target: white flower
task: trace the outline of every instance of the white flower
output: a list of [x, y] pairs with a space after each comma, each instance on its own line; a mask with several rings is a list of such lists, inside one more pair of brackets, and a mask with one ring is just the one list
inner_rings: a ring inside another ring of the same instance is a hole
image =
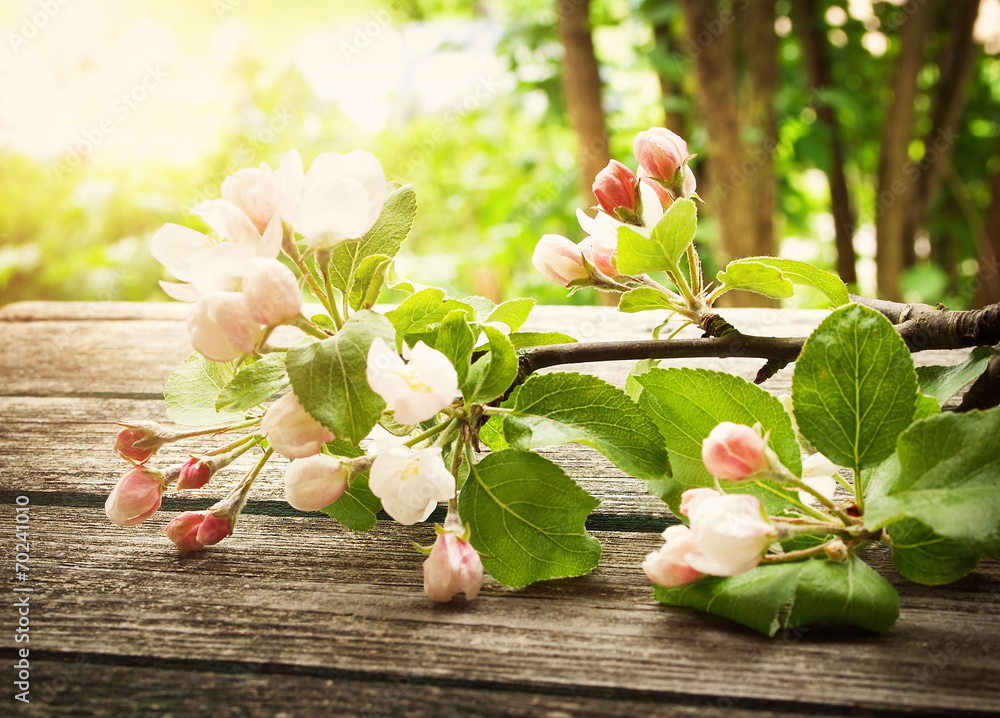
[[274, 197], [277, 180], [276, 174], [266, 163], [262, 163], [259, 168], [251, 168], [243, 169], [225, 179], [221, 186], [221, 195], [223, 199], [235, 205], [245, 213], [259, 232], [263, 233], [275, 215]]
[[674, 587], [684, 585], [700, 578], [703, 574], [690, 566], [686, 558], [687, 554], [695, 550], [693, 536], [689, 527], [682, 525], [675, 525], [667, 528], [662, 534], [666, 542], [659, 550], [648, 554], [642, 565], [645, 574], [655, 584], [666, 587]]
[[345, 155], [321, 154], [314, 161], [308, 172], [304, 173], [301, 159], [296, 150], [290, 150], [284, 157], [278, 170], [275, 191], [275, 205], [281, 217], [303, 236], [311, 249], [327, 249], [345, 240], [358, 239], [370, 230], [380, 215], [387, 193], [387, 185], [383, 169], [377, 158], [367, 152], [356, 150]]
[[397, 445], [381, 451], [375, 458], [370, 470], [369, 486], [373, 493], [380, 498], [385, 511], [400, 523], [407, 525], [425, 520], [433, 511], [438, 502], [451, 499], [455, 494], [455, 480], [444, 464], [439, 446], [421, 450], [412, 450], [404, 445]]
[[304, 409], [294, 393], [290, 392], [276, 400], [268, 409], [261, 423], [261, 432], [275, 451], [289, 459], [301, 459], [318, 454], [324, 443], [331, 441], [335, 438], [334, 434], [316, 420]]
[[293, 272], [278, 260], [257, 258], [250, 261], [249, 266], [242, 283], [242, 292], [250, 315], [258, 322], [267, 326], [277, 326], [293, 319], [299, 315], [303, 302], [301, 289]]
[[734, 576], [745, 572], [759, 564], [766, 550], [776, 540], [776, 530], [764, 514], [760, 501], [755, 497], [744, 494], [731, 494], [702, 499], [689, 508], [689, 515], [691, 528], [696, 548], [684, 557], [690, 567], [699, 572], [715, 576]]
[[282, 238], [281, 220], [273, 218], [262, 235], [243, 211], [232, 203], [219, 199], [200, 203], [191, 211], [203, 219], [214, 231], [214, 237], [176, 224], [165, 224], [151, 239], [152, 255], [183, 283], [160, 282], [161, 287], [169, 296], [182, 301], [195, 301], [212, 291], [230, 291], [238, 289], [251, 260], [256, 257], [275, 258], [280, 250]]
[[196, 351], [208, 360], [219, 362], [228, 362], [254, 351], [262, 335], [262, 328], [249, 314], [243, 297], [239, 292], [216, 291], [205, 295], [196, 302], [188, 318], [188, 328], [191, 344]]
[[379, 394], [394, 412], [396, 421], [405, 425], [416, 424], [434, 416], [443, 408], [451, 403], [458, 393], [458, 379], [456, 371], [450, 360], [443, 354], [420, 341], [412, 348], [408, 364], [379, 337], [371, 343], [367, 358], [367, 379], [372, 390]]
[[[832, 499], [836, 489], [837, 481], [834, 477], [838, 474], [839, 467], [822, 454], [816, 453], [811, 455], [803, 462], [802, 477], [803, 482], [818, 492], [827, 499]], [[820, 503], [815, 496], [806, 491], [799, 490], [799, 499], [807, 505], [811, 503], [816, 504]]]

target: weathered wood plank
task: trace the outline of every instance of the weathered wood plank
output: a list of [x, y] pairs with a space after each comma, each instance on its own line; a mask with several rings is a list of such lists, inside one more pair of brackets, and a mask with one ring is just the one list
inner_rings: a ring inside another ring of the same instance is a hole
[[[456, 679], [429, 683], [407, 673], [397, 677], [358, 676], [355, 671], [333, 671], [320, 668], [292, 670], [286, 666], [247, 662], [207, 661], [150, 661], [143, 665], [119, 666], [103, 655], [80, 654], [34, 663], [39, 689], [32, 703], [44, 705], [47, 715], [121, 718], [130, 716], [169, 715], [202, 715], [210, 710], [213, 717], [333, 715], [337, 718], [432, 715], [440, 718], [478, 716], [608, 718], [635, 718], [639, 716], [705, 716], [714, 701], [700, 700], [692, 706], [682, 695], [671, 699], [595, 695], [572, 687], [553, 686], [535, 691]], [[735, 718], [804, 717], [815, 713], [788, 712], [778, 701], [758, 703], [726, 709], [726, 715]]]
[[32, 515], [33, 648], [67, 654], [96, 652], [144, 659], [257, 661], [289, 669], [357, 671], [374, 676], [401, 675], [401, 669], [425, 682], [461, 680], [525, 687], [544, 692], [557, 685], [587, 692], [613, 691], [625, 698], [638, 693], [697, 705], [718, 695], [740, 702], [779, 701], [808, 713], [821, 706], [868, 710], [884, 708], [985, 711], [1000, 709], [1000, 610], [997, 562], [988, 562], [970, 577], [946, 589], [932, 589], [902, 582], [878, 550], [868, 558], [899, 588], [904, 611], [897, 626], [884, 637], [814, 628], [771, 641], [714, 617], [656, 606], [638, 563], [658, 542], [655, 536], [625, 533], [598, 533], [606, 554], [594, 574], [511, 591], [489, 579], [476, 602], [433, 605], [421, 592], [420, 556], [409, 547], [409, 540], [427, 541], [428, 528], [384, 524], [364, 536], [350, 533], [327, 519], [245, 516], [235, 536], [214, 549], [187, 555], [173, 551], [155, 525], [121, 529], [108, 525], [99, 509], [39, 507]]

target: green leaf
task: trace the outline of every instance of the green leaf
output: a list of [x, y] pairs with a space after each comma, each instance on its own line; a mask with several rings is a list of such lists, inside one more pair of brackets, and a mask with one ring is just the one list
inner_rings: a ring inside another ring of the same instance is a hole
[[474, 339], [472, 330], [468, 324], [464, 310], [454, 310], [446, 315], [442, 321], [434, 342], [434, 348], [445, 355], [455, 367], [460, 385], [464, 382], [470, 370]]
[[821, 560], [802, 561], [802, 570], [799, 575], [790, 613], [784, 623], [787, 628], [818, 623], [851, 625], [881, 633], [892, 628], [899, 616], [899, 598], [894, 588], [860, 558], [853, 556], [844, 564]]
[[728, 265], [724, 271], [718, 272], [717, 279], [728, 288], [744, 290], [753, 292], [774, 298], [787, 298], [793, 296], [793, 284], [776, 268], [758, 262], [743, 260], [735, 260]]
[[639, 274], [660, 270], [672, 270], [677, 267], [681, 257], [693, 240], [696, 232], [697, 212], [693, 199], [680, 199], [673, 203], [656, 226], [652, 228], [649, 239], [624, 224], [618, 231], [619, 243], [617, 254], [618, 270], [625, 274]]
[[784, 278], [798, 285], [813, 287], [825, 295], [834, 307], [845, 305], [850, 301], [847, 288], [843, 281], [833, 273], [819, 269], [803, 262], [773, 257], [760, 256], [737, 260], [739, 262], [751, 262], [765, 265], [780, 270]]
[[369, 487], [367, 472], [354, 478], [349, 488], [338, 500], [321, 510], [325, 513], [351, 530], [357, 532], [365, 532], [371, 530], [377, 523], [376, 515], [382, 507], [379, 498], [373, 494]]
[[576, 339], [568, 335], [558, 332], [512, 332], [508, 337], [512, 345], [517, 349], [539, 346], [553, 345], [571, 343], [576, 343]]
[[941, 413], [941, 406], [934, 397], [925, 395], [920, 393], [917, 398], [913, 420], [915, 422], [936, 414]]
[[371, 228], [359, 242], [345, 242], [333, 248], [329, 268], [331, 282], [335, 288], [349, 294], [356, 274], [363, 261], [367, 258], [376, 255], [382, 255], [391, 258], [395, 256], [410, 230], [417, 208], [415, 194], [411, 185], [396, 188], [388, 194], [379, 217]]
[[899, 610], [898, 595], [889, 583], [857, 557], [852, 557], [847, 564], [837, 564], [821, 559], [759, 566], [746, 573], [727, 578], [706, 577], [691, 584], [675, 588], [655, 587], [656, 600], [669, 605], [687, 607], [720, 616], [747, 626], [767, 636], [774, 636], [779, 629], [821, 622], [852, 625], [878, 632], [887, 631], [897, 621]]
[[637, 287], [621, 295], [618, 307], [619, 311], [627, 313], [635, 313], [650, 310], [669, 310], [674, 309], [668, 296], [661, 291], [650, 287]]
[[570, 443], [581, 443], [597, 449], [623, 471], [640, 479], [652, 480], [661, 479], [670, 473], [667, 453], [655, 424], [644, 413], [623, 391], [594, 376], [567, 372], [531, 375], [519, 389], [513, 401], [503, 404], [513, 412], [504, 417], [504, 434], [511, 446], [526, 449]]
[[462, 391], [467, 403], [486, 403], [500, 396], [509, 388], [516, 378], [518, 369], [518, 358], [513, 346], [506, 336], [492, 326], [483, 326], [482, 330], [488, 339], [489, 349], [488, 353], [476, 360], [469, 371], [467, 379], [462, 385]]
[[920, 389], [924, 394], [934, 397], [942, 406], [963, 388], [981, 375], [986, 368], [990, 360], [996, 353], [993, 347], [983, 346], [974, 349], [964, 363], [956, 366], [924, 366], [916, 368]]
[[820, 324], [807, 340], [794, 369], [792, 394], [799, 430], [818, 450], [838, 465], [865, 468], [881, 462], [893, 452], [897, 438], [913, 419], [917, 394], [917, 381], [910, 352], [889, 321], [877, 311], [855, 304], [837, 309]]
[[279, 351], [265, 355], [259, 360], [244, 365], [229, 384], [221, 392], [216, 400], [216, 410], [242, 411], [262, 403], [288, 385], [289, 381], [285, 368], [285, 355]]
[[397, 350], [401, 350], [403, 342], [407, 335], [418, 333], [427, 329], [432, 325], [440, 322], [452, 311], [459, 309], [465, 311], [469, 319], [473, 320], [473, 310], [468, 304], [452, 299], [448, 299], [442, 290], [435, 288], [428, 288], [414, 294], [404, 300], [400, 305], [386, 313], [385, 317], [392, 323], [396, 332]]
[[[634, 377], [642, 389], [638, 402], [658, 426], [668, 450], [673, 477], [650, 489], [669, 504], [674, 513], [679, 513], [680, 495], [687, 489], [697, 487], [715, 487], [715, 481], [702, 464], [702, 443], [714, 427], [725, 420], [750, 426], [760, 422], [765, 432], [770, 432], [770, 445], [784, 465], [798, 477], [801, 473], [801, 451], [789, 416], [778, 399], [759, 387], [731, 374], [702, 369], [653, 368]], [[760, 498], [769, 513], [778, 513], [793, 503], [794, 492], [786, 492], [770, 482], [752, 482], [740, 487], [740, 493], [749, 493]]]
[[516, 332], [525, 322], [537, 301], [529, 298], [516, 298], [497, 305], [487, 316], [486, 321], [491, 322], [501, 322], [507, 325], [512, 332]]
[[900, 574], [911, 581], [927, 585], [941, 585], [953, 582], [965, 576], [976, 568], [981, 557], [977, 551], [965, 545], [937, 535], [928, 527], [915, 519], [907, 519], [893, 524], [887, 528], [891, 541], [893, 562]]
[[369, 387], [366, 376], [367, 353], [373, 340], [378, 336], [392, 347], [394, 339], [393, 329], [388, 319], [369, 310], [361, 310], [352, 316], [336, 335], [325, 340], [292, 347], [287, 353], [287, 370], [295, 394], [307, 412], [341, 439], [356, 444], [368, 434], [378, 421], [386, 403]]
[[638, 360], [631, 370], [626, 379], [625, 390], [626, 394], [634, 401], [638, 403], [640, 394], [642, 393], [642, 386], [638, 383], [637, 377], [644, 374], [660, 365], [661, 359], [646, 359]]
[[483, 555], [483, 564], [492, 576], [506, 586], [518, 587], [546, 579], [581, 575], [590, 572], [597, 564], [601, 555], [601, 545], [585, 529], [586, 518], [600, 502], [581, 488], [558, 466], [540, 455], [516, 449], [506, 449], [487, 455], [471, 467], [470, 475], [460, 496], [459, 510], [462, 520], [471, 524], [471, 544]]
[[195, 353], [187, 357], [184, 361], [169, 377], [164, 388], [164, 394], [167, 416], [171, 421], [188, 426], [209, 426], [243, 419], [243, 412], [225, 411], [220, 412], [216, 410], [216, 401], [223, 388], [232, 381], [234, 375], [233, 364], [212, 362]]
[[357, 268], [349, 297], [350, 306], [355, 310], [363, 308], [370, 309], [377, 301], [386, 278], [387, 272], [392, 259], [383, 255], [373, 255], [364, 259]]
[[869, 488], [871, 495], [866, 504], [866, 526], [873, 528], [907, 517], [915, 518], [940, 536], [962, 543], [982, 553], [993, 554], [1000, 552], [1000, 438], [1000, 408], [984, 412], [944, 413], [932, 416], [912, 425], [899, 437], [897, 456], [878, 469]]

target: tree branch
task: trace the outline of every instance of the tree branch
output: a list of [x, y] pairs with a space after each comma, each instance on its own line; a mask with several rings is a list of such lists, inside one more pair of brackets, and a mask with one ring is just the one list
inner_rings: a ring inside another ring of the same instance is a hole
[[[712, 314], [705, 317], [701, 324], [709, 336], [696, 339], [599, 342], [556, 345], [527, 349], [521, 353], [517, 385], [538, 369], [567, 364], [623, 360], [711, 357], [745, 357], [765, 359], [766, 363], [757, 375], [756, 383], [761, 383], [798, 357], [806, 338], [766, 337], [741, 333], [720, 316]], [[886, 316], [895, 327], [911, 352], [933, 349], [956, 349], [1000, 343], [1000, 303], [972, 311], [952, 311], [923, 304], [906, 304], [851, 295], [852, 302], [872, 308]], [[994, 358], [991, 365], [997, 375], [995, 383], [1000, 382], [1000, 358]]]

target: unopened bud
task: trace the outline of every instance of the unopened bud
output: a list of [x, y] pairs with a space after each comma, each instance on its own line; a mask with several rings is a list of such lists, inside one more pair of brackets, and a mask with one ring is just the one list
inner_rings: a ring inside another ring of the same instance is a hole
[[186, 462], [182, 466], [176, 488], [180, 490], [201, 488], [208, 483], [214, 472], [212, 467], [201, 459], [196, 457], [192, 457]]
[[618, 210], [624, 210], [626, 215], [634, 213], [636, 209], [636, 184], [638, 180], [633, 172], [623, 164], [615, 160], [611, 160], [605, 169], [600, 171], [594, 181], [592, 189], [602, 209], [613, 217], [622, 217]]
[[442, 530], [423, 565], [424, 589], [429, 598], [438, 602], [448, 602], [459, 593], [463, 593], [467, 601], [473, 600], [479, 593], [483, 579], [483, 568], [479, 554], [466, 539], [449, 530]]
[[135, 464], [145, 463], [166, 441], [168, 437], [161, 432], [159, 425], [152, 422], [143, 422], [134, 424], [121, 424], [122, 428], [117, 433], [114, 444], [115, 451], [125, 459]]
[[539, 241], [534, 251], [532, 262], [536, 269], [549, 280], [566, 288], [575, 281], [588, 279], [588, 273], [584, 263], [584, 257], [580, 246], [560, 235], [546, 234]]
[[185, 512], [172, 519], [165, 528], [166, 534], [179, 550], [186, 551], [195, 551], [219, 542], [232, 533], [233, 523], [231, 519], [225, 516], [217, 515], [210, 510], [199, 512]]
[[737, 481], [745, 479], [766, 467], [767, 459], [765, 451], [767, 442], [751, 427], [730, 422], [722, 422], [713, 429], [703, 443], [702, 450], [702, 458], [707, 472], [720, 479]]
[[294, 273], [286, 266], [276, 259], [258, 258], [250, 261], [249, 268], [242, 281], [242, 291], [250, 317], [256, 322], [268, 326], [276, 326], [292, 320], [300, 314], [303, 302], [302, 294]]
[[120, 478], [106, 500], [105, 507], [106, 516], [114, 523], [121, 526], [131, 526], [139, 524], [158, 510], [165, 486], [163, 476], [156, 470], [143, 466], [137, 466], [129, 471]]

